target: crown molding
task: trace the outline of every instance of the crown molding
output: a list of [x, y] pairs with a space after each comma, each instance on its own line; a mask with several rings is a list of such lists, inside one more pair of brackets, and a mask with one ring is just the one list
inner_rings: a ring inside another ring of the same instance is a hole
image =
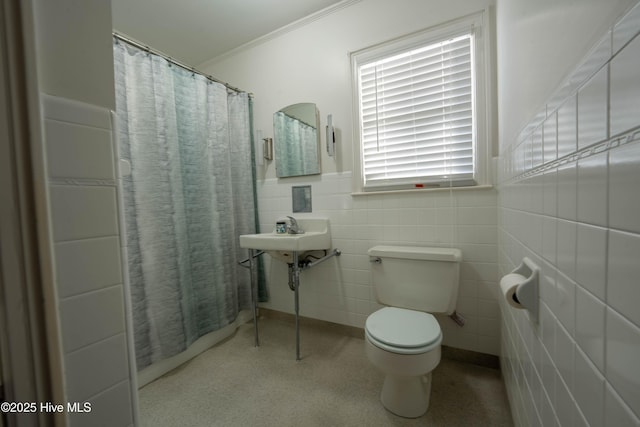
[[271, 32], [246, 43], [217, 56], [202, 63], [196, 68], [200, 69], [204, 69], [238, 53], [249, 49], [272, 40], [323, 18], [364, 0], [344, 0], [327, 7], [319, 11], [286, 25]]

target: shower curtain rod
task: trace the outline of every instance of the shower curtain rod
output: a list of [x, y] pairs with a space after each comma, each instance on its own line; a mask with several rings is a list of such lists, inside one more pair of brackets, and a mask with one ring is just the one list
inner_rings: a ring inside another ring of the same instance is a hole
[[152, 48], [118, 33], [114, 31], [111, 35], [117, 39], [147, 52], [158, 56], [173, 64], [193, 73], [200, 75], [211, 81], [222, 84], [227, 88], [238, 93], [247, 93], [252, 99], [253, 93], [246, 92], [227, 83], [219, 80], [210, 75], [203, 73], [192, 67], [178, 61]]

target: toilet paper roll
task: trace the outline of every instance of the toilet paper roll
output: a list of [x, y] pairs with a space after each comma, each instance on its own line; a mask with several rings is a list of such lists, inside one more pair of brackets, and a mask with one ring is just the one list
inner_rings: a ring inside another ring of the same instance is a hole
[[506, 275], [501, 279], [500, 284], [501, 291], [504, 297], [510, 305], [516, 308], [524, 308], [517, 299], [516, 294], [517, 287], [527, 279], [519, 274], [512, 273]]

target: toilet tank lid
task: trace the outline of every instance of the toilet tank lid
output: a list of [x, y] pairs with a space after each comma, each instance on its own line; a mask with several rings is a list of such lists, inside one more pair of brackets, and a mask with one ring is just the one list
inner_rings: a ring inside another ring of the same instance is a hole
[[368, 255], [371, 256], [408, 259], [459, 262], [462, 260], [462, 253], [460, 249], [455, 248], [433, 247], [394, 246], [379, 245], [373, 247], [368, 250]]

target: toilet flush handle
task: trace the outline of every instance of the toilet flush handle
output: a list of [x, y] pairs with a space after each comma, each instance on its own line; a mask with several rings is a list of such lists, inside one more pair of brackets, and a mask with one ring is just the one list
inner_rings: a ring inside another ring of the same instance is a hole
[[381, 264], [382, 263], [382, 259], [379, 257], [371, 257], [369, 261], [369, 262], [377, 264]]

